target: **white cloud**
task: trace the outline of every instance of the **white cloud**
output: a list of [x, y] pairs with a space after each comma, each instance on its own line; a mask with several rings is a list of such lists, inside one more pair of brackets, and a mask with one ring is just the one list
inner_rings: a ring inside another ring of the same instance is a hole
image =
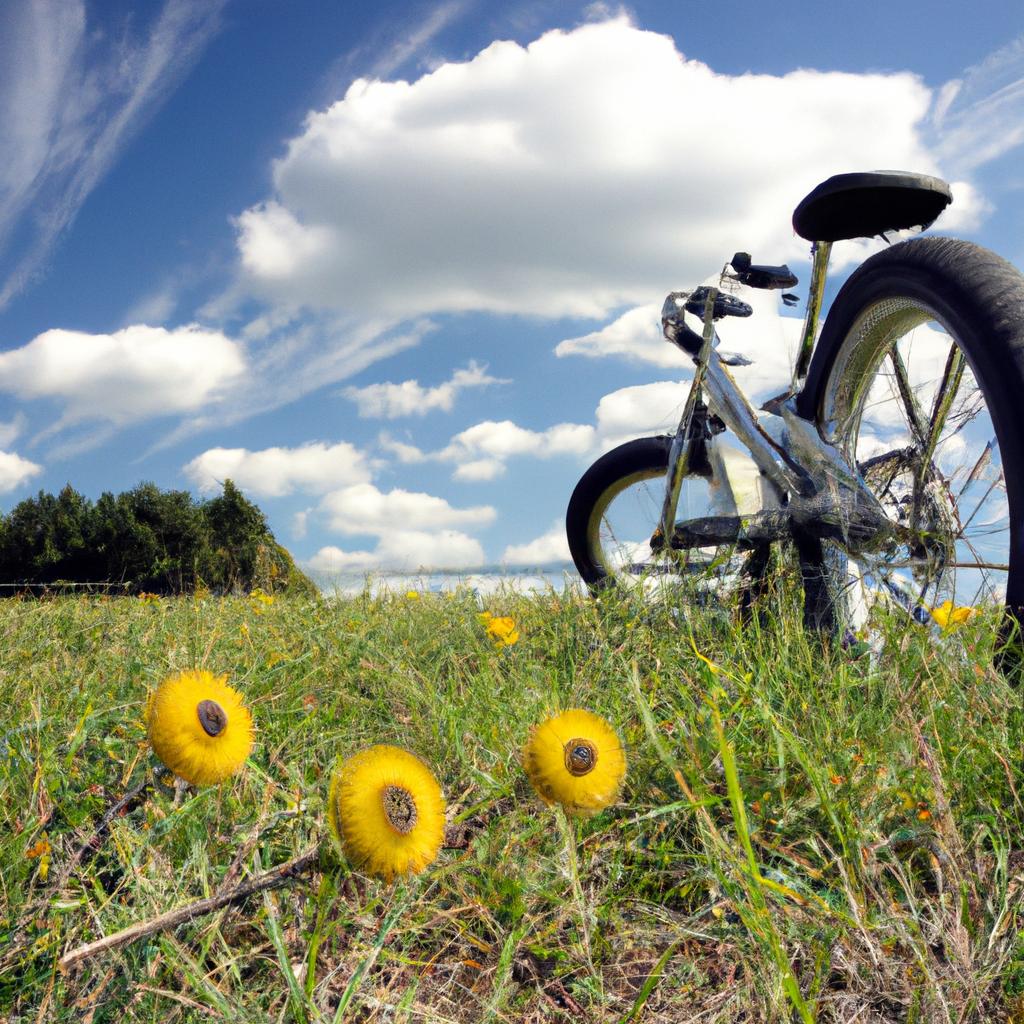
[[456, 527], [482, 527], [494, 521], [496, 514], [491, 506], [477, 506], [461, 509], [452, 507], [445, 499], [431, 495], [397, 489], [384, 493], [368, 482], [333, 491], [323, 498], [319, 511], [327, 518], [330, 529], [344, 534], [380, 536], [383, 546], [391, 534], [424, 531], [449, 530]]
[[403, 464], [414, 464], [421, 463], [430, 457], [416, 446], [398, 440], [392, 437], [386, 432], [381, 432], [378, 438], [378, 443], [381, 448], [397, 457], [398, 461]]
[[962, 78], [948, 82], [940, 91], [932, 110], [932, 121], [936, 138], [936, 148], [942, 159], [959, 173], [968, 173], [978, 166], [995, 159], [1024, 142], [1024, 35], [1021, 35], [974, 66], [966, 70]]
[[[403, 318], [442, 309], [597, 317], [703, 276], [740, 247], [772, 262], [801, 255], [807, 246], [792, 234], [789, 215], [800, 198], [827, 175], [855, 167], [908, 167], [930, 173], [942, 171], [923, 137], [932, 94], [914, 74], [795, 71], [783, 76], [717, 74], [701, 62], [683, 59], [670, 37], [638, 29], [619, 19], [546, 34], [528, 46], [496, 41], [467, 63], [446, 63], [412, 83], [356, 80], [341, 101], [312, 114], [274, 169], [275, 195], [240, 216], [238, 245], [250, 288], [272, 300]], [[777, 120], [763, 111], [786, 111], [784, 141]]]
[[25, 428], [26, 418], [23, 413], [18, 412], [9, 422], [0, 422], [0, 449], [8, 449], [21, 434]]
[[[780, 316], [778, 297], [773, 293], [738, 287], [737, 296], [755, 308], [750, 318], [731, 318], [718, 322], [717, 329], [721, 339], [719, 353], [739, 355], [751, 360], [751, 365], [730, 367], [730, 372], [755, 406], [785, 389], [790, 384], [803, 321], [793, 316]], [[692, 360], [665, 339], [661, 333], [660, 304], [651, 304], [629, 310], [603, 328], [581, 337], [566, 339], [557, 345], [555, 351], [559, 357], [580, 356], [591, 358], [622, 358], [664, 368], [672, 367], [688, 379], [692, 374]], [[684, 398], [685, 394], [677, 383], [663, 384], [656, 387], [672, 387]]]
[[519, 426], [510, 420], [481, 422], [455, 435], [445, 450], [439, 453], [439, 458], [463, 463], [475, 456], [501, 460], [518, 455], [531, 455], [544, 458], [562, 454], [584, 452], [592, 445], [593, 429], [585, 425], [566, 423], [557, 425], [542, 431], [534, 431]]
[[457, 466], [453, 473], [453, 479], [463, 481], [489, 481], [504, 475], [506, 468], [505, 463], [498, 459], [484, 458], [462, 463]]
[[208, 492], [219, 490], [223, 481], [229, 478], [244, 491], [261, 496], [274, 497], [289, 494], [296, 490], [321, 493], [343, 485], [362, 483], [370, 480], [370, 471], [364, 455], [348, 442], [340, 442], [329, 446], [320, 442], [305, 444], [296, 448], [273, 447], [257, 451], [219, 448], [209, 449], [189, 462], [183, 469], [201, 491]]
[[220, 27], [220, 14], [226, 0], [167, 0], [141, 40], [124, 31], [101, 31], [89, 23], [84, 0], [11, 0], [0, 6], [0, 152], [5, 153], [0, 172], [0, 254], [17, 226], [26, 227], [28, 243], [19, 254], [13, 270], [0, 280], [0, 309], [29, 282], [62, 232], [71, 224], [84, 201], [117, 160], [124, 147], [175, 90]]
[[575, 355], [597, 358], [619, 356], [628, 360], [666, 367], [682, 367], [690, 363], [687, 356], [664, 339], [661, 332], [660, 320], [661, 302], [631, 308], [604, 327], [585, 335], [561, 341], [554, 350], [559, 358]]
[[170, 330], [138, 324], [110, 334], [95, 335], [59, 329], [48, 330], [20, 348], [0, 354], [0, 388], [22, 399], [51, 398], [65, 401], [63, 424], [97, 418], [121, 424], [161, 415], [189, 413], [216, 399], [244, 373], [245, 361], [240, 345], [220, 333], [191, 325]]
[[456, 570], [480, 567], [485, 562], [483, 548], [477, 540], [456, 530], [443, 530], [431, 532], [419, 530], [396, 530], [380, 537], [374, 550], [345, 551], [335, 546], [322, 547], [307, 563], [311, 569], [326, 573], [360, 572], [374, 570], [394, 570], [412, 572], [419, 570], [442, 569]]
[[457, 394], [461, 391], [491, 384], [509, 382], [487, 375], [485, 367], [471, 361], [467, 368], [456, 370], [450, 380], [434, 387], [423, 387], [415, 380], [408, 380], [398, 384], [388, 382], [360, 387], [348, 387], [342, 393], [357, 404], [359, 416], [363, 418], [397, 418], [414, 415], [422, 416], [435, 409], [451, 411]]
[[4, 451], [0, 451], [0, 492], [7, 492], [15, 489], [43, 471], [43, 467], [19, 456], [17, 454]]
[[564, 522], [557, 520], [546, 533], [525, 544], [508, 546], [501, 558], [502, 563], [515, 565], [536, 566], [572, 561], [566, 534]]

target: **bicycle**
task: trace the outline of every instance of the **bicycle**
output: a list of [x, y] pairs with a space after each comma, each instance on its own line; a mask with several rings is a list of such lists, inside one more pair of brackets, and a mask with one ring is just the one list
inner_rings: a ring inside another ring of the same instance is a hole
[[854, 592], [888, 595], [918, 620], [931, 621], [932, 611], [1001, 604], [1004, 639], [1016, 634], [1024, 613], [1024, 276], [1006, 260], [966, 240], [928, 236], [898, 242], [864, 261], [840, 288], [817, 334], [832, 243], [929, 227], [953, 199], [948, 185], [937, 178], [902, 171], [839, 174], [818, 185], [796, 206], [792, 226], [811, 244], [812, 268], [804, 321], [790, 388], [761, 406], [773, 419], [761, 422], [727, 368], [744, 360], [719, 354], [716, 323], [726, 317], [751, 315], [752, 307], [734, 294], [741, 287], [784, 290], [783, 302], [794, 306], [796, 278], [787, 266], [754, 265], [748, 253], [737, 253], [723, 269], [718, 285], [669, 294], [662, 309], [662, 334], [694, 361], [695, 370], [676, 434], [630, 440], [600, 457], [581, 477], [568, 504], [566, 527], [571, 555], [582, 577], [594, 593], [615, 582], [647, 585], [728, 569], [741, 582], [744, 616], [762, 591], [774, 544], [791, 543], [800, 562], [806, 627], [833, 634], [845, 631]]

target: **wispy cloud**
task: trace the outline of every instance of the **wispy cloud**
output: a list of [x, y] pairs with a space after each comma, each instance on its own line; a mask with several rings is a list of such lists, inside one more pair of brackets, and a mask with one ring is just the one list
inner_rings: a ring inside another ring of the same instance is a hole
[[167, 0], [143, 39], [98, 32], [91, 25], [84, 0], [13, 0], [0, 10], [0, 148], [4, 155], [0, 181], [0, 310], [38, 274], [54, 244], [73, 221], [83, 203], [135, 135], [181, 82], [219, 29], [225, 0]]
[[938, 152], [944, 165], [957, 173], [967, 173], [1024, 143], [1024, 34], [965, 71], [963, 76], [948, 83], [939, 91], [932, 113], [932, 122], [938, 138]]
[[431, 43], [444, 29], [465, 12], [470, 5], [469, 0], [445, 0], [429, 10], [421, 20], [401, 33], [395, 33], [393, 20], [386, 20], [385, 25], [362, 44], [351, 50], [335, 62], [324, 77], [325, 102], [333, 102], [337, 97], [338, 91], [346, 89], [354, 77], [359, 76], [375, 79], [388, 78], [416, 57], [421, 66], [431, 63], [424, 57]]

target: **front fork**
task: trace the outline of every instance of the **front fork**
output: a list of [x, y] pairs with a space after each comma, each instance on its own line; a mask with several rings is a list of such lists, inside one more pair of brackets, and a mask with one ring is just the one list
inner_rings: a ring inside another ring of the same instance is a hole
[[697, 443], [696, 438], [691, 442], [691, 437], [694, 412], [701, 397], [702, 386], [706, 373], [715, 335], [713, 321], [714, 302], [718, 294], [718, 288], [709, 288], [704, 308], [702, 343], [698, 353], [694, 356], [695, 370], [689, 393], [669, 452], [668, 476], [660, 523], [660, 539], [664, 542], [673, 535], [679, 498], [683, 481], [689, 469], [691, 445]]

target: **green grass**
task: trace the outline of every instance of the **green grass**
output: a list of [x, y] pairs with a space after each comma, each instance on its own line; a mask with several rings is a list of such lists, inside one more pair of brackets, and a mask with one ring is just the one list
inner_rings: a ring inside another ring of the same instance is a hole
[[[327, 601], [226, 599], [141, 601], [90, 597], [0, 603], [0, 1018], [12, 1021], [549, 1021], [968, 1021], [1024, 1019], [1024, 834], [1021, 696], [989, 668], [994, 628], [983, 616], [946, 636], [880, 615], [881, 656], [853, 658], [804, 634], [794, 596], [783, 586], [760, 619], [740, 629], [729, 612], [574, 597], [497, 595], [482, 606], [472, 594]], [[403, 745], [430, 763], [447, 793], [450, 820], [468, 825], [468, 843], [442, 854], [424, 876], [387, 886], [352, 872], [327, 838], [323, 807], [336, 758], [378, 741]], [[111, 806], [153, 769], [141, 719], [147, 692], [171, 671], [195, 667], [225, 674], [248, 697], [258, 728], [257, 745], [243, 773], [228, 784], [174, 798], [159, 789], [121, 815], [65, 881], [62, 870]], [[585, 822], [569, 822], [535, 800], [518, 758], [530, 726], [552, 710], [580, 705], [609, 718], [628, 747], [629, 773], [622, 803]], [[77, 945], [217, 892], [230, 868], [230, 885], [320, 844], [319, 868], [284, 887], [61, 971], [56, 961]], [[498, 650], [477, 618], [481, 608], [516, 619], [521, 639]]]

